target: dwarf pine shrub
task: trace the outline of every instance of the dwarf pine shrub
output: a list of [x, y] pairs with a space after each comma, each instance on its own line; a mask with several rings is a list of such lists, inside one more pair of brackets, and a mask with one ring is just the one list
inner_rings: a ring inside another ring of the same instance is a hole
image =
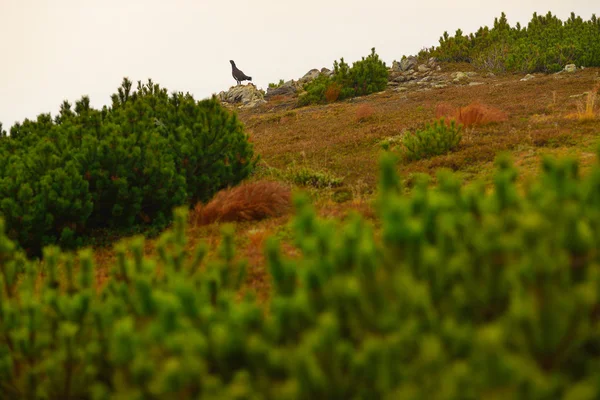
[[464, 187], [452, 172], [440, 171], [435, 189], [420, 181], [409, 195], [403, 194], [392, 158], [383, 158], [374, 225], [354, 214], [343, 222], [319, 219], [305, 196], [297, 197], [292, 239], [299, 253], [290, 258], [283, 255], [277, 239], [267, 240], [265, 266], [271, 274], [272, 292], [266, 313], [249, 294], [239, 299], [238, 290], [243, 283], [245, 264], [235, 257], [232, 228], [227, 226], [216, 258], [207, 258], [208, 248], [201, 244], [189, 255], [185, 234], [186, 210], [177, 210], [173, 227], [158, 240], [156, 258], [145, 258], [143, 237], [119, 243], [110, 279], [99, 291], [95, 286], [93, 258], [90, 250], [82, 250], [75, 257], [48, 246], [40, 265], [29, 262], [0, 225], [0, 387], [3, 398], [88, 399], [131, 398], [247, 398], [282, 399], [344, 398], [479, 399], [498, 394], [511, 399], [594, 399], [600, 397], [600, 268], [600, 167], [597, 163], [583, 179], [574, 160], [545, 159], [540, 177], [522, 190], [516, 187], [517, 172], [507, 158], [499, 157], [492, 190], [479, 183]]
[[427, 124], [425, 128], [414, 132], [410, 132], [404, 135], [402, 142], [404, 146], [404, 158], [408, 160], [417, 160], [447, 153], [457, 147], [462, 137], [462, 125], [458, 124], [452, 119], [448, 125], [442, 117], [431, 124]]
[[322, 74], [312, 81], [305, 85], [306, 94], [299, 98], [298, 103], [301, 106], [311, 104], [321, 104], [337, 100], [366, 95], [384, 90], [386, 88], [388, 80], [388, 72], [385, 62], [381, 61], [375, 51], [372, 47], [371, 52], [367, 57], [353, 63], [351, 68], [341, 57], [340, 61], [334, 61], [334, 68], [333, 75], [327, 76]]
[[439, 46], [424, 50], [419, 55], [424, 58], [435, 57], [441, 61], [454, 62], [468, 62], [482, 68], [498, 71], [533, 72], [555, 72], [563, 69], [566, 64], [574, 63], [578, 66], [600, 66], [600, 20], [594, 15], [587, 21], [572, 13], [565, 22], [548, 12], [546, 15], [533, 14], [531, 21], [523, 28], [518, 22], [513, 28], [509, 25], [505, 13], [495, 19], [493, 27], [481, 27], [477, 32], [466, 35], [459, 28], [453, 37], [445, 31], [439, 42]]
[[318, 188], [329, 188], [341, 186], [343, 182], [343, 178], [338, 177], [326, 170], [314, 170], [305, 166], [294, 167], [289, 167], [284, 174], [285, 179], [297, 185]]
[[84, 96], [73, 106], [65, 100], [54, 120], [49, 114], [42, 114], [34, 121], [28, 120], [14, 125], [9, 136], [0, 139], [0, 215], [4, 218], [8, 235], [31, 253], [39, 253], [43, 245], [54, 244], [70, 247], [79, 245], [83, 235], [94, 227], [129, 228], [138, 224], [164, 225], [171, 217], [172, 207], [188, 202], [205, 201], [220, 189], [238, 183], [252, 171], [256, 161], [251, 145], [237, 117], [222, 107], [216, 99], [197, 101], [189, 94], [171, 93], [150, 80], [145, 84], [138, 82], [137, 89], [133, 89], [131, 80], [125, 79], [112, 98], [111, 106], [98, 110], [91, 107], [89, 98]]
[[270, 88], [277, 88], [283, 86], [285, 82], [284, 81], [283, 79], [280, 79], [278, 83], [269, 83], [268, 86]]

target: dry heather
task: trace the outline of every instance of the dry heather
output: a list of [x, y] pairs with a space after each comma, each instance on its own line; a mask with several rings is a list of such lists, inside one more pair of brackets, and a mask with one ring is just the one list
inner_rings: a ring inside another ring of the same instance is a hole
[[194, 226], [204, 225], [216, 222], [246, 221], [259, 220], [269, 217], [283, 215], [291, 209], [291, 191], [289, 187], [279, 182], [265, 181], [245, 183], [236, 187], [218, 192], [212, 200], [206, 204], [198, 203], [191, 214], [190, 219]]
[[477, 102], [473, 102], [465, 107], [460, 107], [457, 109], [446, 103], [441, 103], [436, 106], [436, 118], [445, 117], [447, 121], [454, 120], [466, 127], [490, 123], [506, 121], [508, 119], [507, 114], [500, 110]]

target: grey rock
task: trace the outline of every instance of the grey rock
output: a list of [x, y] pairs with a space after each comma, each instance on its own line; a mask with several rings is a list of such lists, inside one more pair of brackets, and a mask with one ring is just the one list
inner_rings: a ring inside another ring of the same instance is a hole
[[334, 73], [334, 71], [324, 67], [324, 68], [321, 69], [320, 73], [327, 76], [332, 76]]
[[435, 68], [437, 65], [437, 59], [434, 57], [430, 57], [427, 62], [427, 66], [431, 68]]
[[469, 86], [476, 86], [481, 85], [484, 83], [482, 82], [471, 82], [470, 81]]
[[246, 85], [240, 85], [231, 87], [227, 92], [220, 92], [217, 96], [221, 102], [233, 105], [238, 105], [247, 108], [251, 108], [265, 103], [263, 92], [257, 89], [254, 84], [250, 83]]
[[299, 81], [300, 84], [305, 84], [315, 79], [320, 75], [320, 71], [317, 69], [312, 69], [306, 73]]
[[454, 83], [463, 83], [469, 80], [469, 78], [467, 74], [459, 71], [460, 72], [456, 72], [451, 75]]
[[281, 86], [275, 88], [269, 87], [265, 96], [267, 99], [273, 96], [281, 95], [288, 96], [292, 96], [297, 94], [298, 90], [295, 81], [291, 80], [286, 82]]
[[417, 68], [419, 72], [426, 72], [430, 71], [430, 68], [428, 66], [421, 64], [420, 66], [419, 64]]
[[529, 74], [526, 75], [526, 76], [519, 80], [522, 81], [528, 81], [535, 78], [533, 75]]
[[413, 56], [408, 56], [410, 57], [403, 57], [400, 62], [400, 70], [403, 71], [408, 71], [411, 69], [415, 68], [417, 65], [417, 58]]
[[576, 72], [577, 68], [575, 64], [569, 64], [565, 66], [564, 69], [565, 72], [572, 73]]
[[267, 103], [267, 101], [263, 99], [257, 99], [241, 106], [239, 107], [244, 109], [249, 108], [254, 108], [262, 105]]
[[447, 84], [439, 83], [437, 84], [435, 84], [431, 87], [436, 88], [444, 88], [448, 86]]
[[472, 78], [478, 76], [478, 73], [473, 71], [468, 71], [470, 72], [466, 72], [466, 75], [470, 78]]

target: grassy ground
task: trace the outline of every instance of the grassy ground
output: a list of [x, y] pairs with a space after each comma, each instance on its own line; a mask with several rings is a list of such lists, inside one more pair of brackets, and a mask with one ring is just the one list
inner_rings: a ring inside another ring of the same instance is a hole
[[[520, 171], [520, 183], [525, 184], [538, 173], [541, 157], [545, 154], [560, 156], [570, 155], [580, 160], [583, 173], [594, 160], [600, 132], [600, 105], [592, 104], [592, 113], [585, 114], [587, 96], [582, 95], [600, 84], [599, 68], [589, 68], [574, 74], [540, 75], [529, 81], [521, 82], [522, 75], [506, 75], [494, 77], [477, 77], [472, 80], [484, 83], [477, 86], [452, 86], [424, 91], [412, 90], [401, 92], [391, 90], [357, 99], [321, 106], [294, 108], [292, 99], [280, 99], [271, 102], [259, 109], [239, 111], [239, 116], [244, 123], [263, 161], [253, 179], [278, 179], [292, 183], [304, 181], [307, 176], [318, 172], [308, 188], [319, 214], [325, 217], [343, 217], [355, 209], [370, 219], [373, 214], [370, 204], [377, 187], [378, 163], [382, 142], [386, 140], [397, 141], [405, 132], [417, 129], [434, 120], [436, 105], [440, 103], [461, 107], [476, 101], [500, 109], [508, 114], [508, 121], [467, 129], [457, 150], [449, 154], [409, 163], [398, 162], [406, 187], [410, 187], [414, 173], [425, 173], [434, 177], [437, 168], [448, 168], [455, 171], [467, 182], [478, 179], [490, 184], [494, 169], [493, 162], [499, 152], [510, 152]], [[290, 235], [289, 215], [257, 222], [245, 222], [236, 224], [238, 253], [249, 260], [248, 287], [256, 290], [260, 299], [265, 300], [269, 295], [268, 273], [264, 268], [263, 243], [268, 236], [277, 235], [283, 239], [285, 252], [292, 257], [296, 252], [288, 239]], [[220, 228], [218, 224], [188, 228], [189, 249], [206, 240], [214, 253], [220, 239]], [[98, 286], [104, 283], [115, 257], [111, 247], [95, 249]], [[154, 240], [147, 240], [146, 253], [150, 255], [154, 250]], [[468, 70], [468, 66], [442, 66], [444, 71], [455, 69]]]

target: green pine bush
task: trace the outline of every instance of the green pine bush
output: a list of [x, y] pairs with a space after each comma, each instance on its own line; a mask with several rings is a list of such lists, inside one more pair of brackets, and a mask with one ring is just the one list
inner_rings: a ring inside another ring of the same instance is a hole
[[500, 397], [514, 399], [594, 399], [600, 397], [600, 252], [600, 167], [597, 163], [583, 179], [575, 161], [546, 159], [539, 179], [517, 191], [517, 172], [506, 157], [499, 157], [492, 190], [479, 183], [464, 186], [452, 172], [441, 171], [434, 189], [422, 180], [409, 195], [403, 194], [393, 157], [383, 157], [376, 220], [373, 224], [355, 215], [341, 221], [318, 219], [306, 196], [296, 197], [296, 216], [292, 224], [294, 243], [299, 253], [290, 259], [282, 254], [277, 238], [268, 239], [265, 252], [273, 290], [266, 312], [248, 292], [240, 298], [246, 264], [235, 256], [232, 227], [225, 227], [217, 258], [207, 257], [208, 249], [202, 245], [189, 255], [185, 235], [186, 210], [177, 210], [173, 227], [159, 239], [156, 259], [145, 258], [142, 236], [118, 244], [116, 261], [107, 285], [96, 291], [92, 252], [82, 249], [75, 257], [48, 246], [40, 263], [29, 262], [0, 225], [0, 393], [6, 399], [221, 398], [304, 399], [326, 398], [475, 399]]
[[4, 217], [8, 234], [32, 254], [39, 253], [43, 245], [58, 244], [68, 248], [80, 245], [82, 236], [94, 228], [128, 229], [141, 224], [163, 226], [170, 220], [173, 207], [191, 202], [206, 201], [218, 190], [239, 182], [250, 174], [256, 162], [252, 147], [237, 117], [222, 107], [216, 99], [197, 101], [189, 94], [171, 93], [150, 80], [145, 84], [138, 82], [136, 90], [129, 79], [125, 79], [112, 98], [112, 105], [99, 110], [92, 108], [88, 97], [84, 96], [73, 106], [65, 101], [54, 119], [48, 114], [42, 114], [34, 121], [29, 120], [13, 125], [10, 136], [0, 138], [0, 215]]
[[285, 82], [284, 81], [283, 79], [280, 79], [278, 83], [269, 83], [268, 86], [270, 88], [277, 88], [283, 86]]
[[572, 13], [565, 22], [548, 12], [546, 15], [533, 14], [531, 21], [524, 28], [518, 23], [513, 27], [509, 26], [505, 13], [495, 19], [493, 27], [482, 27], [476, 32], [465, 36], [459, 28], [453, 37], [446, 32], [440, 38], [438, 46], [423, 50], [419, 54], [421, 58], [436, 57], [439, 61], [454, 62], [469, 62], [481, 68], [497, 71], [530, 72], [558, 72], [567, 64], [591, 67], [600, 66], [600, 21], [595, 14], [587, 21]]
[[385, 62], [381, 61], [375, 51], [375, 48], [371, 48], [371, 54], [359, 61], [353, 63], [351, 68], [341, 57], [340, 61], [334, 61], [334, 68], [333, 75], [327, 76], [322, 74], [312, 81], [306, 84], [304, 88], [306, 93], [298, 99], [298, 104], [301, 106], [312, 104], [322, 104], [327, 102], [327, 89], [331, 87], [336, 87], [340, 89], [340, 94], [336, 96], [336, 100], [342, 100], [348, 98], [362, 96], [381, 91], [386, 88], [388, 80], [388, 72]]
[[452, 119], [448, 125], [442, 117], [431, 124], [427, 124], [424, 129], [413, 132], [409, 132], [403, 136], [402, 142], [404, 147], [403, 157], [407, 160], [417, 160], [447, 153], [455, 149], [461, 141], [462, 135], [462, 125], [458, 124]]

